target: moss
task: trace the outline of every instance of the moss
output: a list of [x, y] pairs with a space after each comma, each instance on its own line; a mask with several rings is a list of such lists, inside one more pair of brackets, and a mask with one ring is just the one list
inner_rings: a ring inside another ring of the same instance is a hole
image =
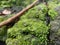
[[[7, 35], [8, 35], [8, 37], [6, 41], [7, 45], [14, 45], [15, 43], [16, 45], [47, 45], [47, 41], [49, 40], [47, 39], [47, 35], [49, 32], [48, 32], [49, 26], [46, 25], [46, 23], [45, 24], [46, 20], [45, 20], [45, 15], [47, 11], [46, 5], [43, 4], [36, 6], [28, 11], [27, 13], [25, 13], [25, 15], [21, 16], [20, 20], [12, 28], [8, 29]], [[17, 41], [13, 41], [17, 39]], [[16, 43], [18, 43], [18, 44], [16, 44]], [[19, 41], [17, 42], [17, 41]], [[10, 43], [12, 43], [10, 44]]]
[[53, 21], [58, 15], [58, 11], [57, 13], [56, 9], [59, 5], [60, 7], [60, 3], [56, 3], [52, 1], [53, 2], [48, 2], [48, 9], [49, 9], [48, 13], [50, 16]]
[[26, 14], [21, 17], [21, 19], [26, 19], [24, 18], [30, 19], [30, 18], [34, 19], [45, 20], [45, 16], [47, 15], [45, 15], [47, 11], [47, 9], [46, 5], [42, 4], [41, 4], [37, 6], [36, 6], [28, 11]]
[[[54, 10], [56, 8], [56, 6], [59, 6], [60, 4], [57, 4], [56, 2], [52, 2], [50, 3], [50, 2], [48, 2], [48, 9], [47, 8], [45, 4], [41, 4], [36, 6], [31, 9], [26, 13], [23, 16], [20, 17], [20, 20], [11, 28], [8, 29], [8, 31], [7, 31], [7, 40], [6, 40], [6, 43], [7, 45], [47, 45], [47, 41], [49, 40], [47, 39], [47, 34], [50, 33], [48, 31], [50, 27], [46, 25], [46, 17], [45, 18], [47, 11], [48, 11], [48, 14], [51, 17], [52, 20], [54, 20], [56, 16], [58, 16], [57, 12]], [[26, 6], [28, 3], [26, 3], [26, 5], [23, 5]], [[52, 5], [52, 4], [54, 4]], [[48, 9], [50, 9], [48, 10]], [[5, 29], [5, 28], [4, 28]], [[4, 34], [3, 35], [4, 35]]]
[[54, 20], [58, 15], [58, 14], [55, 10], [51, 9], [50, 9], [48, 13], [52, 20]]
[[[24, 45], [24, 44], [28, 45], [29, 42], [29, 45], [36, 45], [34, 43], [36, 42], [37, 45], [45, 44], [46, 45], [47, 43], [47, 39], [48, 29], [49, 29], [43, 21], [38, 21], [31, 19], [24, 19], [26, 20], [21, 20], [13, 26], [13, 27], [8, 30], [8, 35], [7, 33], [8, 37], [8, 38], [6, 41], [8, 40], [11, 41], [9, 38], [12, 38], [13, 39], [12, 42], [14, 39], [19, 39], [17, 40], [21, 43], [18, 44]], [[12, 44], [10, 45], [15, 45], [11, 42]], [[7, 43], [8, 45], [9, 42]], [[14, 31], [13, 32], [13, 30], [14, 30]], [[25, 42], [26, 41], [28, 42]]]

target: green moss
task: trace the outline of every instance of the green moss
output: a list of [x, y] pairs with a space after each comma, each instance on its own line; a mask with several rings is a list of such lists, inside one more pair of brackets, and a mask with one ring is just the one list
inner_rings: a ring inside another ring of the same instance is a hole
[[[41, 4], [36, 6], [31, 9], [26, 13], [22, 16], [21, 16], [19, 21], [11, 28], [8, 29], [7, 33], [7, 37], [6, 44], [9, 45], [47, 45], [47, 40], [48, 42], [47, 35], [49, 32], [48, 33], [49, 28], [50, 27], [46, 25], [46, 16], [45, 18], [47, 11], [48, 11], [48, 14], [51, 18], [52, 19], [54, 20], [57, 15], [58, 15], [56, 11], [53, 9], [57, 7], [56, 6], [60, 5], [60, 4], [54, 3], [56, 2], [50, 2], [52, 3], [48, 3], [48, 7], [49, 11], [47, 9], [47, 8], [45, 4]], [[53, 4], [53, 5], [52, 6], [52, 4]]]
[[[40, 5], [36, 6], [28, 11], [27, 13], [25, 13], [25, 15], [21, 16], [20, 20], [12, 28], [8, 29], [7, 36], [9, 37], [7, 38], [6, 43], [7, 43], [7, 45], [13, 45], [16, 44], [16, 45], [47, 45], [47, 41], [49, 41], [47, 40], [47, 34], [50, 33], [48, 32], [49, 26], [46, 25], [45, 17], [46, 15], [45, 15], [47, 11], [46, 5], [43, 4], [40, 4]], [[14, 41], [14, 40], [17, 40], [17, 41]], [[17, 42], [18, 41], [18, 42]], [[11, 43], [11, 44], [10, 44]]]
[[[18, 1], [14, 0], [0, 0], [0, 7], [10, 7], [15, 5], [16, 6], [20, 6], [25, 7], [33, 2], [35, 0], [16, 0]], [[6, 2], [7, 2], [7, 3], [6, 4]]]
[[[38, 45], [45, 44], [46, 45], [47, 43], [47, 39], [48, 29], [49, 29], [43, 21], [39, 21], [32, 19], [24, 19], [26, 20], [21, 20], [17, 23], [11, 28], [8, 30], [8, 35], [7, 33], [8, 37], [8, 38], [6, 41], [8, 43], [6, 44], [8, 45], [10, 43], [8, 42], [7, 41], [9, 41], [7, 40], [12, 41], [10, 40], [9, 39], [12, 38], [13, 39], [12, 42], [14, 39], [18, 39], [19, 43], [19, 44], [16, 45], [22, 44], [20, 45], [25, 45], [23, 44], [27, 45], [30, 44], [28, 45], [33, 45], [37, 44]], [[12, 44], [10, 45], [15, 45], [11, 42]], [[14, 42], [15, 42], [16, 41], [14, 41]], [[36, 42], [36, 43], [35, 44], [35, 42]]]
[[53, 20], [58, 16], [58, 13], [54, 10], [50, 9], [48, 13], [51, 17], [52, 21]]
[[26, 19], [24, 18], [30, 19], [30, 18], [34, 19], [45, 20], [45, 16], [47, 15], [45, 15], [47, 11], [47, 9], [46, 5], [42, 4], [41, 4], [37, 6], [36, 6], [28, 11], [26, 14], [21, 17], [21, 19]]
[[48, 13], [53, 21], [58, 15], [58, 12], [54, 9], [57, 8], [59, 5], [60, 7], [60, 3], [50, 2], [48, 2], [48, 9], [49, 9]]

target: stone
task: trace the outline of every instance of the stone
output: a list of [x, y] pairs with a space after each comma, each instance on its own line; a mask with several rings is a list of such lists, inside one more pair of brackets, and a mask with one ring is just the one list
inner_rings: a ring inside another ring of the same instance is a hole
[[51, 39], [53, 44], [54, 42], [54, 45], [60, 45], [60, 6], [58, 6], [53, 10], [56, 10], [58, 13], [58, 17], [57, 15], [55, 19], [50, 21], [51, 28], [50, 31], [50, 41]]
[[57, 32], [57, 31], [59, 28], [59, 22], [55, 21], [52, 21], [50, 22], [51, 26], [51, 31], [56, 32]]

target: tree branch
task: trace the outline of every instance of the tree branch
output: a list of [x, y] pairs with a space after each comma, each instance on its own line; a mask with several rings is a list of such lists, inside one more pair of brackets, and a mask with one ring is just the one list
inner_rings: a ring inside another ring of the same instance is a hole
[[34, 1], [31, 5], [30, 5], [25, 8], [21, 11], [12, 17], [0, 23], [0, 27], [1, 27], [8, 24], [12, 22], [17, 18], [21, 16], [23, 16], [21, 15], [25, 13], [23, 12], [25, 12], [34, 6], [39, 0]]

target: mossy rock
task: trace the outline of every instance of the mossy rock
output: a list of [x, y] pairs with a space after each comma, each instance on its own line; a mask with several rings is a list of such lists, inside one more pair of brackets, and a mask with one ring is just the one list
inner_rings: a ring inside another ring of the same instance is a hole
[[[25, 44], [25, 45], [28, 45], [29, 44], [29, 45], [36, 45], [37, 44], [37, 45], [41, 45], [41, 44], [44, 45], [44, 44], [46, 45], [48, 40], [47, 40], [48, 29], [50, 28], [46, 26], [46, 24], [43, 21], [38, 21], [33, 19], [25, 19], [25, 20], [20, 20], [20, 21], [18, 21], [19, 22], [14, 25], [12, 28], [8, 29], [8, 32], [7, 35], [8, 35], [8, 37], [6, 41], [7, 45], [9, 44], [10, 45], [10, 42], [11, 42], [11, 45], [13, 45], [16, 44], [17, 42], [14, 41], [13, 40], [17, 39], [18, 42], [20, 42], [17, 45], [21, 44], [21, 45], [24, 45]], [[12, 43], [11, 40], [8, 39], [12, 39]], [[37, 43], [35, 44], [35, 43]], [[26, 42], [25, 41], [26, 41]], [[13, 43], [14, 42], [14, 43]]]

